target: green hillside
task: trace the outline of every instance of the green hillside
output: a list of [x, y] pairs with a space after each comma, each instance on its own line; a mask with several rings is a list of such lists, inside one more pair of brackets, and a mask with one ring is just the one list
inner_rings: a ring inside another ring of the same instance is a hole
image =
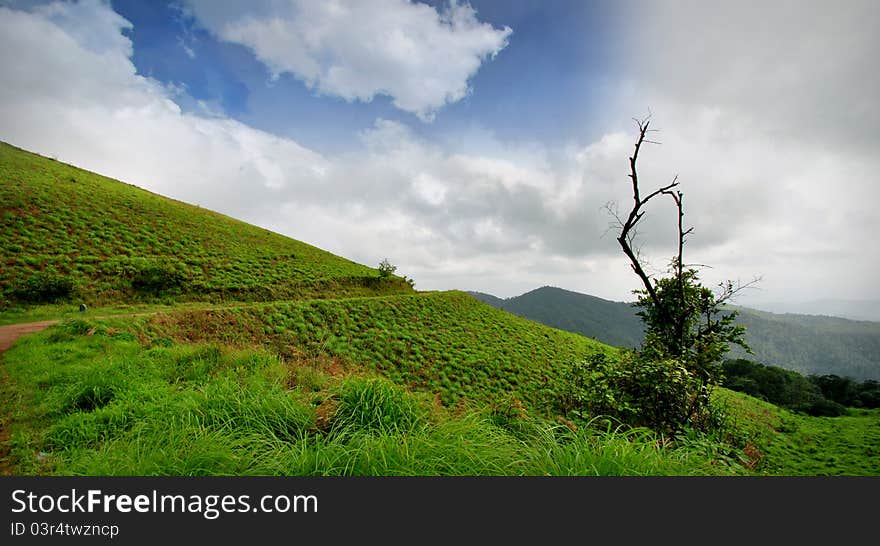
[[101, 304], [169, 299], [176, 301], [265, 301], [331, 293], [359, 293], [412, 291], [402, 280], [377, 283], [378, 271], [345, 259], [312, 246], [202, 208], [169, 199], [123, 183], [0, 143], [0, 263], [4, 264], [0, 282], [0, 298], [8, 302], [43, 303], [57, 299]]
[[514, 397], [534, 408], [542, 408], [552, 393], [553, 384], [563, 364], [600, 351], [614, 351], [610, 347], [586, 338], [516, 317], [483, 304], [463, 292], [440, 292], [415, 295], [276, 303], [235, 309], [181, 311], [142, 319], [141, 337], [148, 343], [155, 338], [171, 339], [177, 342], [219, 342], [237, 347], [262, 346], [293, 362], [316, 362], [378, 372], [415, 390], [439, 394], [444, 405], [454, 404], [463, 398], [484, 403]]
[[[730, 450], [700, 441], [667, 446], [649, 431], [576, 427], [536, 416], [513, 401], [482, 406], [460, 403], [448, 408], [428, 393], [415, 393], [380, 376], [347, 368], [331, 360], [298, 361], [284, 359], [262, 348], [235, 349], [214, 343], [176, 343], [158, 337], [145, 345], [127, 331], [133, 318], [95, 321], [72, 320], [19, 342], [5, 354], [0, 372], [0, 406], [10, 432], [8, 464], [19, 475], [593, 475], [695, 475], [742, 474], [747, 472]], [[456, 305], [437, 295], [428, 303], [439, 308]], [[233, 321], [227, 333], [235, 335]]]
[[[712, 434], [687, 430], [673, 440], [647, 429], [620, 427], [601, 416], [558, 415], [567, 364], [600, 352], [615, 357], [617, 349], [590, 338], [546, 326], [489, 306], [462, 292], [415, 292], [407, 282], [280, 235], [1, 144], [3, 297], [6, 308], [55, 299], [114, 305], [141, 303], [141, 315], [100, 318], [94, 308], [18, 341], [0, 359], [0, 474], [119, 475], [617, 475], [880, 474], [875, 457], [880, 441], [875, 433], [880, 411], [853, 413], [832, 422], [796, 415], [722, 389], [716, 390], [725, 427]], [[59, 307], [40, 306], [43, 319], [63, 315]], [[5, 312], [0, 323], [35, 316]], [[595, 323], [614, 329], [607, 315]]]
[[[734, 345], [729, 356], [747, 358], [806, 374], [835, 374], [862, 380], [871, 379], [880, 380], [880, 323], [848, 320], [834, 317], [767, 313], [746, 308], [737, 308], [740, 312], [737, 323], [746, 327], [746, 340], [753, 352], [752, 356]], [[547, 325], [583, 335], [614, 346], [635, 347], [641, 343], [644, 330], [635, 308], [627, 303], [609, 301], [587, 295], [551, 287], [543, 287], [517, 297], [502, 299], [484, 294], [473, 294], [486, 303]]]
[[[482, 327], [475, 328], [456, 352], [484, 353], [469, 369], [487, 371], [468, 394], [497, 399], [489, 404], [468, 403], [442, 404], [428, 386], [411, 391], [398, 382], [438, 373], [410, 374], [411, 365], [431, 358], [402, 359], [397, 383], [371, 370], [369, 359], [395, 345], [395, 340], [365, 333], [373, 330], [347, 323], [355, 348], [342, 357], [303, 336], [304, 345], [285, 349], [300, 356], [281, 357], [273, 350], [286, 336], [257, 332], [275, 320], [262, 321], [251, 334], [238, 331], [247, 315], [205, 314], [211, 329], [187, 328], [189, 313], [133, 318], [71, 320], [23, 340], [5, 354], [0, 369], [0, 406], [10, 438], [8, 463], [15, 474], [96, 475], [798, 475], [880, 475], [880, 410], [863, 410], [835, 419], [797, 415], [739, 393], [717, 388], [715, 398], [728, 411], [728, 439], [687, 434], [671, 444], [645, 430], [595, 428], [554, 422], [509, 400], [498, 400], [508, 389], [492, 381], [495, 373], [511, 373], [527, 392], [531, 374], [514, 370], [524, 359], [500, 359], [491, 355], [520, 345], [491, 335], [502, 330], [515, 337], [528, 332], [527, 321], [489, 310]], [[433, 327], [449, 329], [436, 340], [445, 344], [459, 335], [456, 306], [465, 305], [463, 317], [478, 317], [486, 307], [454, 293], [430, 295], [415, 303], [416, 297], [389, 297], [408, 301], [383, 315], [389, 325], [413, 319], [415, 309], [451, 312], [433, 322]], [[524, 340], [524, 354], [550, 350], [551, 343], [567, 340], [539, 327], [535, 336]], [[317, 307], [282, 305], [277, 312], [290, 319], [333, 308], [333, 299]], [[236, 349], [224, 343], [191, 341], [192, 337], [223, 339], [245, 344], [248, 337], [267, 340]], [[363, 311], [369, 307], [363, 299], [347, 309]], [[596, 349], [574, 342], [568, 351]], [[490, 349], [480, 347], [487, 339], [500, 344]], [[428, 333], [415, 326], [404, 331]]]

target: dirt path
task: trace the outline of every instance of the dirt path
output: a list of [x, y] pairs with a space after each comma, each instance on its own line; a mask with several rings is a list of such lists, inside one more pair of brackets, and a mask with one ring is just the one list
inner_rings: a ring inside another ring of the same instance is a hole
[[4, 326], [0, 326], [0, 355], [12, 346], [12, 345], [20, 336], [41, 331], [50, 326], [59, 322], [58, 320], [48, 320], [44, 321], [16, 324]]

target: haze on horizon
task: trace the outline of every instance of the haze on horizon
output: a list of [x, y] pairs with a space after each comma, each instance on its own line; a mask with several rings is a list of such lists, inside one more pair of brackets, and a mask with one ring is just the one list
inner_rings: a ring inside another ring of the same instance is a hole
[[[762, 277], [757, 289], [745, 292], [735, 303], [778, 311], [808, 302], [852, 301], [879, 301], [877, 248], [880, 157], [880, 73], [873, 69], [880, 46], [880, 3], [871, 1], [829, 2], [531, 2], [367, 0], [334, 4], [301, 0], [136, 2], [0, 0], [0, 140], [273, 230], [371, 266], [386, 257], [423, 289], [463, 289], [510, 297], [547, 284], [616, 301], [629, 301], [638, 284], [610, 231], [606, 203], [618, 202], [623, 210], [630, 200], [627, 160], [636, 136], [632, 118], [650, 114], [661, 145], [645, 148], [639, 164], [643, 188], [659, 187], [678, 174], [685, 197], [686, 222], [696, 228], [685, 251], [688, 262], [712, 265], [702, 271], [705, 283]], [[660, 204], [649, 209], [641, 237], [643, 254], [660, 273], [675, 250], [673, 208]]]

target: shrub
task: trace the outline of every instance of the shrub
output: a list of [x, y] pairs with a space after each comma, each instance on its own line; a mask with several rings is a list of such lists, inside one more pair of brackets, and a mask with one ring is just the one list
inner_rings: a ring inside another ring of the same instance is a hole
[[386, 258], [381, 261], [378, 266], [379, 274], [380, 278], [386, 278], [391, 276], [396, 271], [397, 267], [391, 264]]
[[147, 262], [139, 266], [134, 273], [131, 281], [131, 285], [135, 290], [146, 293], [157, 294], [182, 287], [186, 280], [186, 276], [180, 264], [169, 262]]
[[869, 380], [862, 383], [861, 391], [859, 394], [859, 401], [862, 407], [871, 409], [880, 407], [880, 383], [873, 380]]
[[680, 360], [670, 358], [657, 359], [638, 353], [626, 352], [617, 361], [602, 353], [595, 354], [584, 360], [568, 364], [562, 375], [562, 385], [560, 389], [563, 410], [566, 416], [586, 420], [593, 417], [606, 416], [635, 427], [647, 427], [659, 432], [673, 434], [678, 431], [683, 423], [705, 423], [710, 419], [711, 408], [708, 403], [709, 387], [692, 374]]
[[722, 385], [733, 390], [740, 391], [782, 407], [816, 416], [837, 416], [846, 414], [845, 406], [870, 407], [872, 383], [868, 381], [860, 384], [850, 378], [831, 375], [805, 377], [794, 371], [749, 361], [744, 359], [726, 360], [723, 365], [724, 375]]
[[72, 295], [75, 288], [75, 283], [72, 279], [57, 272], [53, 267], [33, 274], [21, 283], [13, 292], [13, 298], [30, 303], [48, 303], [68, 298]]
[[805, 410], [810, 416], [818, 416], [835, 417], [847, 414], [847, 410], [846, 407], [834, 401], [823, 398], [820, 398]]

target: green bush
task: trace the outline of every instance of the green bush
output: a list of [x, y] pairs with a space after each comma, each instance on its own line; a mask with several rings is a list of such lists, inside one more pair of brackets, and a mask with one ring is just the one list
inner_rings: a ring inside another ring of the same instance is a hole
[[877, 400], [876, 382], [866, 381], [861, 384], [850, 378], [831, 375], [805, 377], [794, 371], [750, 361], [745, 359], [726, 360], [723, 365], [724, 376], [722, 382], [722, 386], [739, 391], [791, 410], [815, 416], [835, 416], [846, 415], [846, 406], [859, 407], [878, 407]]
[[859, 395], [859, 401], [862, 407], [871, 409], [876, 408], [880, 408], [880, 382], [869, 380], [862, 383], [862, 389]]
[[390, 277], [396, 271], [397, 267], [391, 264], [386, 258], [381, 261], [378, 268], [380, 277], [385, 278]]
[[69, 298], [73, 294], [75, 287], [74, 281], [69, 277], [61, 274], [54, 269], [50, 268], [33, 274], [22, 282], [13, 292], [13, 298], [30, 303], [49, 303]]
[[701, 423], [709, 419], [711, 411], [708, 402], [709, 389], [678, 360], [670, 358], [659, 360], [638, 353], [628, 352], [616, 360], [601, 352], [581, 361], [569, 364], [562, 375], [562, 385], [558, 391], [561, 395], [561, 408], [567, 417], [585, 420], [600, 416], [609, 417], [626, 424], [637, 427], [647, 427], [659, 432], [673, 434], [678, 431], [682, 423]]
[[835, 417], [848, 414], [848, 412], [846, 407], [834, 401], [823, 398], [820, 398], [807, 408], [805, 412], [812, 416], [816, 416]]
[[136, 291], [153, 294], [156, 294], [181, 288], [184, 284], [186, 280], [186, 276], [183, 270], [182, 264], [170, 262], [147, 262], [138, 266], [131, 280], [131, 285]]

